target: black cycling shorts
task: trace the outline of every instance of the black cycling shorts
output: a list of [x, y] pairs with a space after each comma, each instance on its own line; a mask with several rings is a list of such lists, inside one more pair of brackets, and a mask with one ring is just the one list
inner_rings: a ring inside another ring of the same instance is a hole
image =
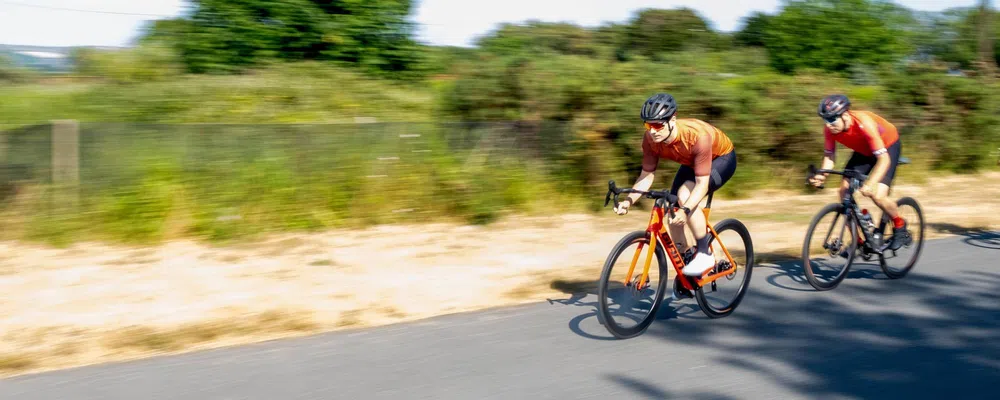
[[[711, 169], [709, 185], [709, 193], [713, 193], [724, 185], [734, 175], [737, 165], [737, 158], [735, 149], [726, 154], [713, 159]], [[683, 164], [678, 170], [673, 181], [671, 189], [671, 193], [676, 195], [680, 187], [684, 185], [687, 181], [695, 182], [695, 177], [693, 168]]]
[[[854, 152], [844, 169], [852, 169], [866, 175], [870, 174], [878, 159], [874, 156], [867, 156]], [[890, 157], [890, 164], [884, 176], [880, 182], [890, 187], [893, 180], [901, 153], [901, 140], [897, 140], [895, 143], [887, 148], [887, 152]]]

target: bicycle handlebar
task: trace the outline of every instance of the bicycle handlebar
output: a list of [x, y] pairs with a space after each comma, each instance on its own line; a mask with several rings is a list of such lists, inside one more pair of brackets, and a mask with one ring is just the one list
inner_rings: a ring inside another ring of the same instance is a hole
[[618, 196], [623, 193], [640, 193], [642, 196], [653, 199], [664, 199], [668, 204], [668, 208], [672, 214], [673, 210], [673, 206], [676, 206], [678, 202], [678, 196], [671, 194], [668, 190], [656, 191], [642, 191], [630, 188], [623, 188], [621, 189], [616, 187], [614, 180], [610, 180], [607, 187], [609, 187], [604, 204], [605, 208], [612, 199], [612, 194], [614, 194], [614, 204], [616, 208], [619, 202], [618, 200]]
[[[859, 181], [864, 181], [868, 179], [868, 175], [859, 172], [855, 170], [847, 169], [843, 170], [821, 169], [817, 169], [812, 163], [808, 166], [810, 174], [808, 179], [818, 174], [824, 173], [831, 174], [840, 175], [849, 178], [855, 179]], [[824, 189], [826, 185], [821, 185], [818, 189]]]

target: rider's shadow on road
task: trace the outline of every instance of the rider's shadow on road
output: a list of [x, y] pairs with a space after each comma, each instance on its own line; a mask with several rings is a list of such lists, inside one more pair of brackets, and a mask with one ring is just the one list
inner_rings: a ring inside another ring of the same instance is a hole
[[[807, 281], [801, 259], [783, 254], [759, 254], [757, 258], [763, 261], [758, 261], [754, 269], [754, 274], [760, 273], [766, 276], [765, 280], [770, 285], [782, 289], [794, 291], [816, 291]], [[854, 262], [845, 279], [850, 280], [862, 279], [871, 280], [887, 280], [888, 278], [881, 270], [877, 260], [865, 261], [858, 257]]]
[[956, 235], [964, 237], [963, 242], [969, 245], [981, 248], [995, 250], [1000, 250], [1000, 231], [996, 231], [981, 227], [965, 227], [948, 223], [931, 223], [927, 225], [933, 230]]
[[[599, 314], [597, 290], [598, 281], [554, 281], [550, 287], [569, 295], [567, 299], [548, 299], [549, 304], [558, 304], [582, 307], [587, 311], [571, 319], [568, 324], [571, 331], [584, 338], [599, 340], [617, 340], [605, 330]], [[694, 299], [686, 299], [679, 302], [673, 300], [670, 296], [672, 277], [666, 288], [663, 301], [656, 315], [656, 323], [661, 321], [682, 318], [708, 318], [703, 315]], [[601, 334], [594, 334], [584, 328], [585, 324], [597, 328], [592, 330]], [[613, 300], [621, 296], [611, 295]], [[613, 301], [611, 306], [619, 304]], [[621, 288], [615, 290], [625, 290]]]

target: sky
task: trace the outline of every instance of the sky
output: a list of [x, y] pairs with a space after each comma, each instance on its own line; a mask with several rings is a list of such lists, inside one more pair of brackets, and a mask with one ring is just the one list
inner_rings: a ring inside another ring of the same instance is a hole
[[[487, 34], [500, 23], [525, 21], [531, 19], [552, 22], [570, 22], [585, 26], [595, 26], [607, 22], [624, 22], [638, 9], [689, 7], [701, 14], [716, 30], [733, 31], [740, 27], [742, 18], [755, 11], [775, 13], [781, 6], [782, 0], [507, 0], [497, 1], [475, 0], [415, 0], [415, 12], [412, 19], [418, 24], [418, 40], [427, 44], [466, 46], [471, 45], [477, 37]], [[51, 46], [125, 46], [138, 35], [146, 21], [177, 16], [187, 8], [187, 2], [180, 0], [0, 0], [0, 44]], [[947, 8], [974, 5], [977, 0], [894, 0], [899, 4], [921, 11], [939, 11]]]

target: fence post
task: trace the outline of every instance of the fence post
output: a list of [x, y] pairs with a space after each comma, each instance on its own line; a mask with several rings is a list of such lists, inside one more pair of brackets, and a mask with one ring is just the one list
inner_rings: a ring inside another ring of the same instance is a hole
[[6, 164], [7, 160], [8, 149], [7, 142], [7, 137], [8, 135], [6, 130], [0, 130], [0, 164]]
[[77, 120], [58, 120], [52, 122], [52, 180], [60, 195], [60, 204], [76, 207], [79, 200], [79, 125]]

